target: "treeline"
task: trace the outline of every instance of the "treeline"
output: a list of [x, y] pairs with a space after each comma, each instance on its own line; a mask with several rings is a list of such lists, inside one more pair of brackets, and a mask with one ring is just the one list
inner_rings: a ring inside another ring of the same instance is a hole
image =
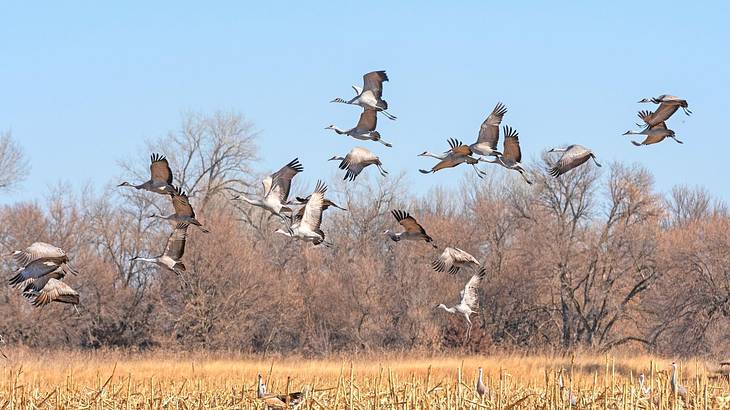
[[[35, 310], [12, 288], [0, 293], [0, 333], [8, 344], [65, 348], [206, 349], [322, 355], [336, 352], [439, 351], [458, 348], [482, 353], [498, 349], [542, 351], [633, 349], [673, 355], [725, 355], [730, 349], [730, 213], [704, 190], [678, 186], [665, 196], [656, 191], [650, 172], [638, 166], [581, 167], [556, 180], [548, 175], [546, 162], [531, 164], [532, 186], [493, 166], [484, 182], [465, 174], [459, 187], [437, 189], [419, 197], [410, 192], [404, 176], [360, 178], [355, 184], [331, 181], [329, 195], [349, 211], [327, 210], [323, 227], [335, 248], [315, 247], [272, 234], [281, 222], [252, 207], [230, 201], [235, 192], [259, 192], [261, 176], [253, 172], [256, 153], [254, 129], [237, 114], [188, 115], [179, 131], [149, 143], [149, 147], [119, 169], [122, 179], [146, 181], [149, 151], [167, 154], [178, 183], [189, 192], [199, 218], [213, 233], [207, 234], [191, 228], [185, 256], [189, 286], [184, 286], [174, 273], [130, 260], [133, 256], [161, 254], [171, 227], [148, 215], [171, 212], [169, 202], [164, 196], [110, 186], [100, 194], [87, 190], [75, 194], [61, 188], [33, 202], [16, 203], [0, 209], [0, 241], [4, 253], [40, 240], [63, 246], [82, 275], [66, 279], [81, 295], [80, 314], [62, 304]], [[430, 270], [430, 261], [439, 253], [424, 243], [392, 242], [381, 233], [395, 225], [390, 209], [409, 209], [441, 246], [457, 246], [476, 256], [488, 270], [471, 338], [464, 346], [464, 319], [433, 308], [440, 303], [455, 303], [468, 275], [463, 272], [455, 277]], [[8, 278], [15, 268], [8, 257], [1, 264]], [[295, 179], [294, 193], [310, 191]]]

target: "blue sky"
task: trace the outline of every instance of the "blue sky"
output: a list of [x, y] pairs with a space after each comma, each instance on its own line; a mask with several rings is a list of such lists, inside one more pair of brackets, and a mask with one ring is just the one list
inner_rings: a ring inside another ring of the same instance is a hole
[[[720, 198], [730, 201], [725, 161], [718, 156], [690, 166], [709, 148], [721, 154], [730, 150], [730, 138], [712, 128], [727, 112], [726, 96], [730, 88], [730, 55], [728, 51], [730, 2], [647, 2], [463, 2], [453, 6], [434, 2], [299, 2], [292, 4], [265, 2], [173, 2], [19, 2], [0, 5], [0, 130], [11, 129], [32, 162], [32, 173], [20, 189], [0, 199], [0, 203], [43, 198], [46, 188], [61, 181], [79, 186], [88, 183], [101, 189], [121, 174], [116, 160], [137, 156], [145, 162], [144, 141], [178, 128], [183, 111], [234, 111], [243, 113], [260, 131], [260, 170], [273, 170], [298, 155], [304, 164], [306, 180], [334, 177], [335, 164], [324, 160], [360, 144], [379, 154], [389, 172], [406, 171], [417, 193], [451, 183], [470, 168], [459, 168], [424, 177], [416, 169], [430, 167], [432, 161], [414, 156], [422, 150], [444, 151], [447, 138], [475, 139], [480, 123], [499, 100], [510, 108], [503, 122], [519, 130], [525, 159], [538, 158], [540, 150], [569, 142], [590, 146], [604, 163], [616, 160], [641, 163], [654, 173], [659, 189], [666, 191], [675, 184], [703, 185]], [[350, 140], [323, 129], [327, 125], [354, 126], [360, 112], [354, 107], [327, 103], [334, 97], [351, 95], [350, 84], [360, 84], [363, 72], [386, 68], [391, 80], [383, 92], [398, 120], [379, 119], [380, 134], [395, 146], [390, 150], [377, 143]], [[650, 147], [635, 148], [621, 133], [635, 124], [639, 98], [668, 93], [687, 98], [694, 115], [675, 114], [668, 123], [685, 145], [669, 141]]]

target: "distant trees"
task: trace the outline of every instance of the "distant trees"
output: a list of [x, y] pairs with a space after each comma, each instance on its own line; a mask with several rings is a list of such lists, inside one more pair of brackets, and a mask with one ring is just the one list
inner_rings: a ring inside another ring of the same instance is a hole
[[[456, 246], [476, 256], [489, 271], [480, 295], [482, 307], [466, 349], [477, 351], [514, 347], [531, 351], [578, 349], [643, 349], [670, 354], [718, 354], [730, 350], [730, 217], [724, 205], [700, 188], [676, 187], [666, 198], [656, 192], [650, 172], [638, 166], [581, 167], [557, 179], [548, 176], [544, 161], [531, 166], [534, 186], [494, 167], [484, 181], [467, 175], [459, 187], [435, 189], [421, 199], [411, 193], [404, 175], [348, 184], [332, 181], [328, 194], [349, 211], [327, 210], [323, 228], [336, 247], [329, 249], [298, 243], [272, 233], [280, 221], [268, 219], [255, 208], [235, 205], [230, 199], [232, 193], [258, 190], [260, 177], [252, 172], [257, 153], [253, 128], [238, 114], [217, 113], [212, 115], [190, 114], [184, 118], [180, 130], [150, 143], [149, 150], [167, 154], [178, 183], [189, 192], [199, 217], [211, 231], [210, 235], [191, 229], [185, 258], [188, 274], [185, 287], [174, 273], [129, 261], [134, 255], [160, 255], [170, 230], [166, 222], [146, 218], [151, 214], [171, 211], [166, 197], [129, 190], [113, 190], [99, 196], [87, 193], [76, 196], [60, 189], [41, 205], [22, 202], [0, 208], [0, 241], [14, 248], [39, 239], [59, 244], [69, 251], [82, 275], [68, 279], [82, 295], [80, 316], [60, 305], [35, 311], [12, 289], [0, 293], [0, 331], [8, 342], [43, 346], [214, 349], [318, 355], [342, 351], [419, 350], [462, 349], [463, 320], [433, 309], [439, 303], [454, 303], [469, 272], [454, 277], [432, 271], [429, 263], [439, 253], [424, 243], [392, 242], [381, 233], [397, 224], [388, 211], [408, 208], [441, 246]], [[143, 180], [147, 171], [146, 152], [122, 166], [125, 173]], [[47, 326], [41, 319], [50, 309], [61, 312], [59, 321]], [[7, 259], [1, 263], [8, 275], [13, 267]]]
[[13, 139], [10, 131], [0, 132], [0, 189], [5, 189], [10, 188], [19, 183], [26, 177], [29, 171], [29, 164], [25, 159], [21, 148], [17, 142]]

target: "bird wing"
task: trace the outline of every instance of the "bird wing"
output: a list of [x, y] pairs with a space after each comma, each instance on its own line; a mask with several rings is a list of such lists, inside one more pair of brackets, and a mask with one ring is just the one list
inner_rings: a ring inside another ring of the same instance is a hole
[[363, 80], [364, 84], [363, 91], [367, 90], [371, 90], [375, 95], [379, 99], [382, 95], [382, 84], [384, 81], [388, 81], [388, 77], [385, 71], [374, 71], [368, 73], [363, 76]]
[[287, 201], [291, 186], [291, 181], [296, 174], [303, 171], [303, 167], [297, 158], [296, 158], [284, 166], [278, 171], [271, 175], [271, 184], [269, 192], [265, 192], [265, 196], [274, 195], [282, 203], [286, 203]]
[[22, 289], [33, 283], [38, 279], [56, 270], [60, 265], [52, 261], [42, 260], [35, 260], [17, 272], [17, 274], [8, 279], [8, 285], [17, 289]]
[[486, 142], [492, 149], [496, 149], [499, 138], [499, 127], [504, 116], [507, 111], [507, 109], [500, 101], [495, 107], [492, 112], [484, 121], [481, 125], [477, 142], [481, 143]]
[[477, 289], [480, 287], [482, 281], [486, 274], [486, 271], [483, 267], [478, 273], [474, 274], [466, 284], [461, 294], [461, 303], [467, 306], [472, 309], [476, 309], [478, 301]]
[[465, 156], [450, 155], [445, 158], [432, 167], [432, 171], [435, 172], [440, 170], [457, 166], [464, 162]]
[[57, 279], [51, 278], [43, 288], [41, 291], [35, 292], [33, 291], [24, 293], [24, 296], [31, 298], [33, 306], [39, 307], [44, 306], [54, 301], [63, 302], [61, 303], [79, 304], [79, 294], [67, 284]]
[[415, 218], [411, 216], [408, 212], [401, 210], [393, 210], [392, 213], [395, 218], [399, 223], [407, 232], [416, 233], [420, 233], [427, 236], [425, 229], [417, 222]]
[[164, 155], [153, 153], [151, 156], [151, 162], [150, 166], [151, 180], [161, 182], [166, 182], [167, 184], [171, 184], [173, 180], [172, 172], [169, 166], [168, 161]]
[[516, 162], [521, 162], [521, 150], [519, 142], [519, 135], [517, 131], [509, 126], [503, 126], [504, 138], [504, 145], [503, 156]]
[[458, 270], [458, 268], [453, 272], [452, 271], [454, 267], [454, 259], [452, 254], [453, 248], [448, 247], [444, 249], [444, 250], [438, 258], [434, 259], [431, 265], [434, 270], [438, 272], [442, 272], [447, 271], [450, 273], [456, 273]]
[[184, 253], [186, 241], [188, 224], [181, 224], [177, 225], [168, 238], [165, 250], [163, 254], [164, 255], [169, 257], [175, 261], [180, 261]]
[[48, 258], [52, 258], [65, 259], [67, 255], [64, 250], [55, 246], [42, 242], [35, 242], [24, 250], [15, 251], [11, 254], [17, 264], [22, 267], [26, 266], [37, 259]]
[[321, 224], [324, 200], [324, 195], [328, 187], [321, 181], [317, 181], [315, 189], [304, 208], [304, 213], [300, 224], [306, 226], [309, 230], [314, 231], [319, 230]]
[[472, 154], [471, 149], [461, 141], [453, 138], [448, 140], [451, 148], [448, 152], [453, 154], [457, 156], [467, 156]]
[[354, 180], [362, 171], [366, 165], [364, 163], [365, 158], [362, 152], [353, 148], [345, 157], [346, 158], [339, 163], [339, 168], [347, 171], [344, 179]]
[[458, 248], [447, 248], [451, 249], [451, 253], [452, 257], [456, 263], [473, 263], [479, 265], [478, 260], [473, 256], [467, 252]]
[[591, 152], [580, 147], [571, 147], [561, 157], [557, 163], [552, 167], [550, 172], [552, 176], [557, 177], [574, 168], [586, 162], [590, 157]]
[[367, 132], [375, 130], [377, 125], [377, 111], [369, 109], [364, 109], [360, 116], [359, 120], [355, 128], [361, 132]]
[[171, 201], [176, 214], [182, 216], [189, 216], [195, 219], [195, 214], [193, 209], [189, 201], [187, 194], [179, 187], [175, 187], [174, 194], [171, 194]]
[[679, 105], [673, 104], [669, 104], [662, 102], [656, 110], [651, 114], [649, 123], [647, 122], [648, 125], [653, 126], [668, 119], [679, 109]]

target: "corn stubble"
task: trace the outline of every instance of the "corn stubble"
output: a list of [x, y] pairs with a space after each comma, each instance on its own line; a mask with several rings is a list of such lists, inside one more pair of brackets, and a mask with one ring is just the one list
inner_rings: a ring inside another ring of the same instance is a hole
[[[159, 408], [182, 409], [264, 409], [264, 402], [256, 398], [256, 374], [262, 373], [270, 393], [305, 392], [305, 398], [299, 409], [569, 409], [730, 409], [730, 386], [727, 377], [712, 372], [710, 364], [695, 360], [685, 361], [680, 370], [680, 382], [689, 391], [684, 398], [673, 393], [669, 381], [670, 372], [665, 359], [587, 356], [575, 359], [544, 356], [444, 357], [427, 358], [369, 357], [353, 360], [316, 360], [289, 358], [269, 360], [202, 355], [91, 353], [48, 352], [41, 357], [26, 351], [7, 352], [9, 359], [1, 362], [0, 391], [0, 409], [84, 409], [155, 409]], [[489, 391], [481, 398], [474, 389], [477, 366], [485, 368], [484, 380]], [[642, 393], [638, 383], [638, 373], [645, 373], [650, 394]], [[563, 389], [558, 383], [562, 371]], [[571, 396], [575, 398], [575, 405], [571, 406]]]

